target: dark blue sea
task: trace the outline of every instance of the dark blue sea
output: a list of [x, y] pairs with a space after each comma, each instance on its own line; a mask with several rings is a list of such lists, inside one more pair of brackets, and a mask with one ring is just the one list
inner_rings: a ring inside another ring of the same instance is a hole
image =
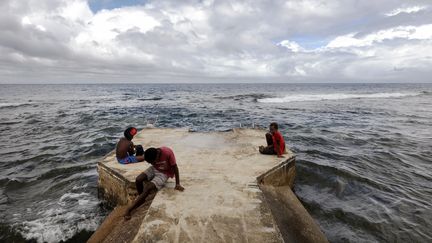
[[278, 122], [289, 147], [297, 154], [297, 174], [295, 192], [331, 242], [432, 242], [432, 84], [102, 84], [78, 85], [0, 85], [0, 242], [25, 241], [50, 242], [86, 240], [98, 226], [110, 210], [104, 201], [98, 198], [96, 162], [113, 149], [126, 126], [132, 125], [142, 129], [149, 124], [159, 127], [187, 127], [195, 131], [224, 131], [236, 127], [267, 127], [272, 120]]

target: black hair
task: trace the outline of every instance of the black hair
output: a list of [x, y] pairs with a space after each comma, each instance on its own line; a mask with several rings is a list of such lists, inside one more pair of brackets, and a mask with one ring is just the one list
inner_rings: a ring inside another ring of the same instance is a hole
[[277, 131], [278, 129], [278, 123], [274, 122], [273, 121], [270, 125], [270, 127], [274, 127]]
[[144, 155], [146, 161], [150, 163], [151, 163], [155, 162], [157, 154], [157, 149], [152, 147], [145, 150]]
[[144, 149], [142, 145], [137, 145], [136, 147], [135, 145], [136, 155], [136, 156], [140, 156], [144, 155]]
[[124, 132], [124, 134], [125, 138], [129, 140], [130, 142], [133, 138], [135, 134], [136, 136], [137, 130], [135, 127], [128, 127]]

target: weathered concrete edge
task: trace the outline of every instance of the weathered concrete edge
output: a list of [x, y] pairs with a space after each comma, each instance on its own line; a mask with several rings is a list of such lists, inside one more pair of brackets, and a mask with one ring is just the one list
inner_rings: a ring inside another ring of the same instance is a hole
[[[131, 200], [137, 193], [133, 191], [136, 187], [135, 184], [129, 181], [117, 171], [105, 165], [103, 162], [106, 158], [112, 155], [116, 151], [112, 151], [105, 156], [99, 161], [97, 165], [98, 175], [98, 192], [101, 197], [106, 199], [109, 205], [114, 206], [120, 205], [124, 205], [128, 204]], [[120, 187], [123, 195], [118, 195], [112, 187], [107, 187], [107, 183], [102, 183], [105, 177], [110, 177], [111, 182], [116, 180], [117, 184], [112, 186]], [[106, 186], [104, 187], [100, 186], [103, 184]]]
[[[295, 172], [295, 160], [296, 156], [293, 154], [291, 157], [279, 163], [260, 175], [256, 178], [257, 185], [262, 194], [263, 199], [265, 199], [261, 202], [266, 205], [270, 210], [271, 215], [273, 215], [272, 220], [274, 223], [275, 229], [281, 241], [284, 242], [288, 243], [284, 237], [284, 235], [281, 231], [280, 227], [274, 215], [274, 213], [270, 204], [268, 201], [267, 197], [265, 192], [261, 186], [263, 184], [267, 184], [268, 181], [267, 178], [273, 178], [276, 172], [277, 172], [285, 167], [289, 169], [293, 167]], [[295, 186], [292, 184], [293, 185], [288, 185], [291, 187]], [[294, 179], [291, 180], [294, 181]]]
[[[293, 191], [295, 175], [296, 174], [295, 161], [296, 156], [294, 155], [280, 163], [261, 175], [257, 177], [257, 182], [260, 189], [262, 191], [265, 202], [270, 209], [276, 226], [279, 233], [285, 242], [295, 242], [328, 243], [327, 238], [313, 218], [299, 200]], [[283, 217], [279, 216], [283, 213]]]
[[288, 185], [292, 188], [294, 187], [295, 171], [295, 162], [296, 156], [292, 154], [292, 156], [283, 161], [257, 177], [258, 184], [263, 184], [275, 186], [284, 186]]

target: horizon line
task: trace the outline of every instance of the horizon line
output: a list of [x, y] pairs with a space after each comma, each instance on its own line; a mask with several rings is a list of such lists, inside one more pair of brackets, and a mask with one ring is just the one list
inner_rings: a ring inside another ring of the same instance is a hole
[[61, 82], [56, 83], [50, 82], [42, 83], [44, 82], [26, 83], [0, 83], [0, 85], [105, 85], [109, 84], [115, 85], [146, 84], [154, 85], [157, 84], [163, 85], [182, 84], [432, 84], [432, 82], [371, 82], [365, 81], [367, 82], [128, 82], [124, 83], [120, 82], [91, 82], [87, 83], [83, 82], [67, 83], [68, 82], [59, 83]]

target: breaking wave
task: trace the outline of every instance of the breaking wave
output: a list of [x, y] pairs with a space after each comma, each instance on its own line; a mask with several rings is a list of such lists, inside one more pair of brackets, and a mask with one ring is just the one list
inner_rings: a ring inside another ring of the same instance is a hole
[[420, 94], [418, 93], [380, 93], [360, 94], [338, 93], [334, 93], [332, 94], [300, 94], [288, 95], [284, 97], [278, 97], [258, 99], [257, 101], [261, 103], [287, 103], [291, 102], [312, 101], [332, 100], [355, 99], [366, 99], [389, 98], [396, 98], [400, 97], [415, 96]]
[[0, 108], [15, 108], [17, 107], [30, 105], [33, 103], [0, 103]]
[[254, 94], [241, 94], [237, 95], [219, 96], [220, 95], [214, 97], [217, 99], [224, 100], [226, 99], [231, 100], [237, 100], [252, 99], [253, 101], [257, 101], [257, 100], [269, 98], [269, 95], [265, 94], [258, 94], [252, 93]]
[[[65, 241], [71, 238], [79, 232], [84, 230], [89, 231], [95, 231], [102, 219], [96, 210], [93, 212], [82, 213], [70, 210], [71, 204], [77, 204], [77, 207], [86, 208], [96, 208], [98, 204], [98, 200], [86, 192], [71, 192], [63, 195], [60, 198], [56, 203], [51, 204], [49, 209], [37, 213], [38, 217], [31, 220], [25, 220], [20, 223], [16, 223], [14, 226], [26, 240], [35, 240], [38, 242], [54, 242]], [[22, 215], [15, 215], [16, 217], [20, 217]], [[26, 210], [31, 211], [31, 209]]]

